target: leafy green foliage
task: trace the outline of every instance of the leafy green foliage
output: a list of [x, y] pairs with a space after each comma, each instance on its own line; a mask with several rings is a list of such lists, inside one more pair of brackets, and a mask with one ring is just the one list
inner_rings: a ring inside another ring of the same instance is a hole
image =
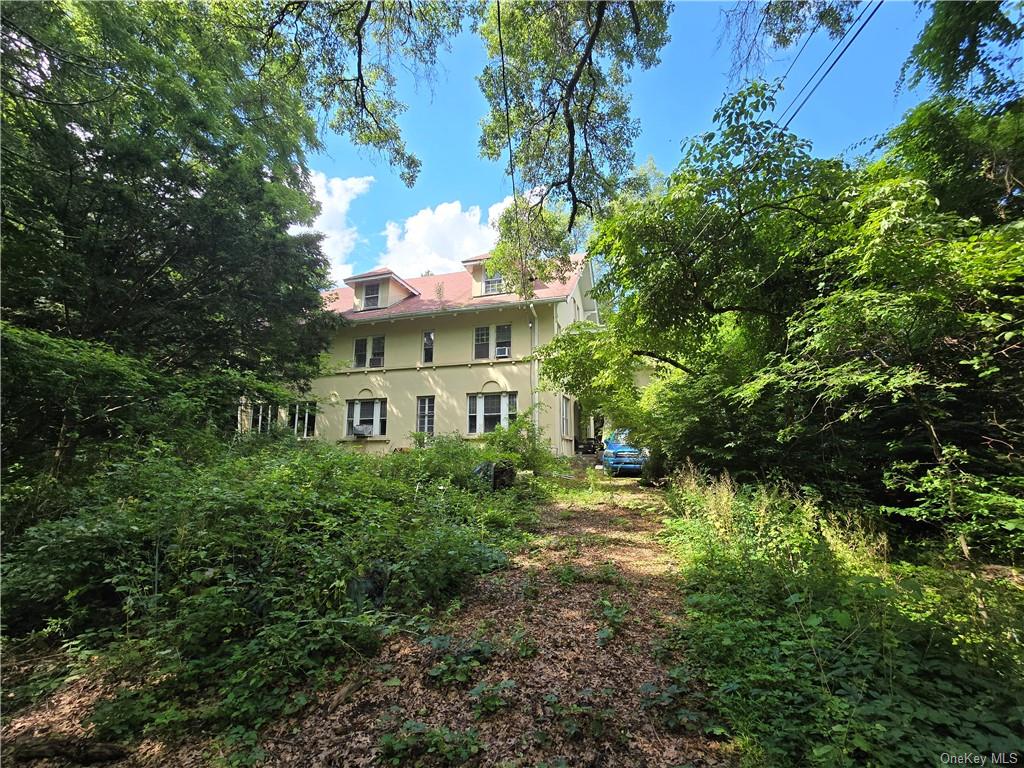
[[599, 646], [604, 647], [615, 637], [624, 625], [628, 611], [628, 606], [624, 604], [616, 604], [606, 597], [601, 597], [597, 604], [604, 625], [598, 629], [597, 640]]
[[473, 702], [473, 711], [475, 716], [479, 718], [495, 714], [510, 704], [508, 696], [516, 687], [515, 680], [505, 679], [495, 684], [483, 682], [479, 683], [470, 690], [468, 695]]
[[427, 671], [428, 677], [440, 685], [466, 685], [473, 679], [479, 669], [491, 660], [498, 650], [497, 646], [484, 639], [468, 640], [460, 640], [447, 635], [426, 637], [421, 643], [430, 648], [436, 657], [436, 661]]
[[408, 720], [396, 732], [383, 735], [380, 741], [381, 756], [386, 764], [396, 766], [431, 766], [435, 765], [454, 766], [464, 765], [475, 757], [483, 748], [477, 733], [472, 729], [465, 731], [454, 731], [442, 726], [433, 728], [419, 721]]
[[623, 194], [596, 228], [589, 250], [607, 266], [596, 289], [613, 308], [603, 328], [579, 324], [538, 352], [544, 380], [597, 406], [672, 467], [692, 460], [703, 466], [759, 476], [769, 473], [818, 488], [834, 499], [854, 496], [870, 501], [909, 541], [937, 532], [948, 550], [1012, 561], [1022, 551], [1015, 494], [1024, 473], [1016, 448], [1024, 423], [1024, 367], [1020, 351], [1024, 305], [1017, 289], [1024, 275], [1024, 232], [1020, 220], [1020, 185], [1013, 180], [1020, 153], [1019, 109], [988, 114], [958, 102], [938, 102], [918, 110], [885, 140], [886, 156], [858, 167], [811, 156], [809, 144], [761, 117], [773, 105], [773, 90], [756, 83], [722, 103], [717, 129], [689, 142], [679, 167], [666, 181]]
[[548, 441], [544, 439], [542, 430], [533, 419], [533, 408], [511, 420], [507, 427], [499, 424], [495, 429], [484, 436], [485, 444], [490, 450], [511, 460], [517, 469], [528, 470], [538, 474], [552, 471], [557, 466]]
[[[1024, 650], [1017, 627], [1024, 606], [1019, 589], [998, 578], [906, 564], [888, 565], [874, 553], [878, 542], [868, 535], [838, 525], [808, 500], [765, 487], [738, 487], [725, 478], [709, 483], [691, 475], [678, 476], [669, 498], [674, 515], [667, 537], [684, 567], [687, 619], [676, 631], [676, 643], [710, 685], [709, 699], [745, 746], [748, 764], [853, 765], [896, 766], [925, 763], [941, 752], [1014, 750], [1024, 715]], [[662, 688], [647, 690], [650, 706], [670, 710], [680, 691]]]
[[543, 698], [545, 716], [552, 721], [569, 739], [594, 738], [601, 738], [614, 731], [615, 711], [608, 705], [608, 698], [614, 693], [608, 689], [603, 689], [599, 692], [586, 688], [579, 691], [572, 701], [564, 702], [558, 694], [553, 693], [545, 694]]
[[[94, 479], [77, 499], [74, 513], [28, 528], [4, 553], [4, 627], [13, 636], [44, 631], [82, 659], [98, 657], [111, 676], [135, 682], [98, 707], [94, 716], [99, 732], [118, 739], [153, 732], [173, 733], [184, 725], [208, 727], [236, 748], [251, 743], [256, 730], [274, 717], [301, 707], [306, 695], [297, 687], [317, 680], [355, 655], [372, 651], [382, 630], [444, 603], [470, 576], [504, 566], [508, 529], [495, 531], [479, 523], [484, 511], [502, 497], [509, 506], [529, 504], [514, 490], [484, 496], [449, 479], [469, 472], [433, 457], [367, 456], [316, 443], [297, 444], [293, 439], [257, 438], [240, 441], [201, 462], [190, 464], [158, 449], [119, 462]], [[452, 654], [451, 677], [459, 663], [486, 660], [496, 649], [481, 641]], [[437, 475], [406, 473], [415, 464], [446, 469]], [[451, 446], [441, 442], [436, 450], [451, 458]], [[482, 454], [475, 451], [461, 460], [474, 464]]]

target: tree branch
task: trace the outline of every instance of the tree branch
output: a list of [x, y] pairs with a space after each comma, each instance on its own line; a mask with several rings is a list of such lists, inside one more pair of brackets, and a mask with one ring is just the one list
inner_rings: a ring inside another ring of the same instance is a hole
[[649, 350], [631, 350], [630, 354], [634, 356], [651, 358], [667, 364], [675, 368], [696, 377], [698, 373], [674, 359]]

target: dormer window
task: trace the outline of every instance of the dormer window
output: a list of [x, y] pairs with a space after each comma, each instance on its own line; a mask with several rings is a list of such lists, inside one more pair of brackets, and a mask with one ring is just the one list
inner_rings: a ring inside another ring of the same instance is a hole
[[499, 274], [489, 274], [485, 266], [484, 270], [483, 291], [484, 295], [500, 294], [505, 292], [503, 277]]
[[379, 307], [380, 297], [380, 283], [369, 283], [364, 286], [363, 309], [375, 309]]

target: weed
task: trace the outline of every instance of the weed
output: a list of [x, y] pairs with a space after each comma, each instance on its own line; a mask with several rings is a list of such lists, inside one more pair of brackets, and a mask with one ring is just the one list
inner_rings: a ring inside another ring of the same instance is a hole
[[606, 597], [601, 597], [597, 604], [605, 624], [600, 628], [597, 634], [598, 645], [602, 647], [608, 644], [618, 633], [625, 622], [628, 607], [623, 604], [615, 604]]
[[508, 694], [517, 687], [515, 681], [506, 679], [496, 684], [491, 684], [484, 682], [479, 683], [469, 691], [469, 696], [473, 701], [473, 710], [475, 717], [480, 718], [490, 715], [509, 705]]
[[538, 569], [532, 568], [525, 572], [522, 588], [522, 595], [524, 600], [531, 601], [537, 600], [540, 594], [539, 577]]
[[642, 699], [641, 706], [646, 710], [652, 711], [664, 725], [670, 729], [692, 731], [706, 725], [706, 716], [701, 712], [691, 708], [691, 701], [698, 702], [704, 698], [703, 694], [689, 689], [690, 672], [684, 667], [680, 666], [672, 669], [668, 674], [670, 682], [664, 685], [651, 682], [643, 684], [640, 689]]
[[560, 697], [552, 692], [543, 697], [547, 715], [564, 734], [568, 739], [578, 739], [583, 737], [600, 738], [606, 735], [613, 727], [615, 712], [610, 707], [602, 706], [613, 693], [610, 689], [602, 689], [600, 697], [591, 689], [583, 689], [577, 694], [576, 701], [571, 703], [563, 703]]
[[521, 625], [517, 625], [516, 629], [512, 632], [509, 642], [511, 648], [519, 658], [524, 659], [531, 658], [537, 654], [538, 650], [538, 645], [528, 634], [526, 629]]
[[576, 567], [571, 564], [562, 564], [553, 568], [552, 572], [559, 583], [564, 586], [570, 586], [581, 581], [583, 576], [582, 572]]
[[483, 748], [476, 731], [471, 729], [466, 731], [454, 731], [444, 727], [432, 728], [420, 721], [408, 720], [396, 732], [384, 734], [379, 741], [380, 755], [385, 764], [396, 766], [424, 766], [433, 765], [454, 766], [463, 765], [475, 757]]
[[428, 636], [420, 643], [432, 650], [437, 661], [426, 671], [429, 678], [439, 685], [464, 685], [469, 683], [478, 669], [491, 659], [497, 650], [493, 644], [486, 640], [480, 639], [469, 641], [457, 640], [448, 635]]
[[597, 583], [620, 587], [624, 587], [628, 584], [626, 579], [613, 562], [607, 561], [600, 564], [597, 568], [587, 579]]

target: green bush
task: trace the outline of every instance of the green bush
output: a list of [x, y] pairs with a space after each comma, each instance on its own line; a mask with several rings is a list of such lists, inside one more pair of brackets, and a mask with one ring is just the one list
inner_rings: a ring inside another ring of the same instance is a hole
[[536, 475], [553, 471], [557, 463], [550, 446], [544, 439], [542, 430], [533, 420], [533, 407], [526, 412], [520, 414], [505, 427], [498, 425], [494, 431], [485, 435], [485, 443], [489, 449], [498, 454], [508, 457], [517, 469], [533, 471]]
[[941, 753], [1008, 751], [1018, 747], [1024, 716], [1024, 646], [1019, 632], [1024, 603], [1019, 588], [998, 580], [926, 566], [885, 563], [876, 553], [883, 548], [866, 536], [838, 527], [809, 500], [765, 487], [737, 487], [726, 478], [711, 483], [680, 475], [669, 495], [672, 510], [668, 538], [682, 562], [688, 590], [687, 621], [674, 638], [711, 684], [711, 702], [746, 748], [748, 765], [896, 766], [933, 764]]
[[[82, 655], [99, 654], [111, 673], [136, 683], [94, 713], [101, 735], [132, 738], [151, 730], [172, 731], [183, 723], [213, 728], [238, 745], [254, 743], [254, 731], [274, 717], [302, 705], [304, 695], [294, 690], [360, 652], [372, 651], [382, 628], [444, 602], [470, 576], [503, 566], [513, 510], [531, 504], [529, 492], [476, 493], [468, 469], [479, 460], [479, 450], [442, 439], [409, 455], [368, 456], [318, 443], [298, 443], [292, 438], [242, 439], [205, 464], [189, 465], [156, 447], [138, 459], [114, 465], [77, 496], [77, 512], [28, 528], [4, 555], [4, 624], [9, 635], [46, 632]], [[496, 509], [504, 511], [499, 525], [490, 524]]]

